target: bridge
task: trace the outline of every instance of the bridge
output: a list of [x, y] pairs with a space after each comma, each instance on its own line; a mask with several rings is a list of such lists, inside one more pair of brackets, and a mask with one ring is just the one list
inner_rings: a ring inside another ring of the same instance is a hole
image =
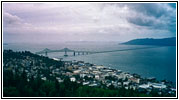
[[72, 50], [68, 48], [66, 48], [59, 50], [51, 50], [47, 48], [41, 51], [35, 53], [38, 54], [45, 54], [46, 57], [48, 54], [48, 53], [59, 52], [64, 52], [65, 53], [64, 56], [67, 57], [68, 56], [67, 52], [73, 52], [73, 56], [80, 55], [85, 55], [86, 53], [86, 55], [90, 54], [101, 53], [116, 52], [121, 51], [127, 51], [131, 50], [146, 49], [152, 48], [163, 47], [161, 46], [156, 46], [158, 47], [154, 46], [155, 47], [147, 47], [135, 48], [123, 49], [117, 50], [103, 51], [97, 51], [99, 52], [95, 51], [84, 51]]
[[38, 54], [45, 54], [46, 57], [48, 54], [48, 53], [57, 52], [64, 52], [65, 53], [64, 56], [68, 56], [67, 52], [73, 52], [74, 57], [75, 55], [79, 55], [82, 54], [83, 55], [88, 54], [86, 55], [91, 54], [96, 52], [86, 51], [82, 51], [72, 50], [68, 48], [66, 48], [59, 50], [51, 50], [47, 48], [46, 48], [43, 50], [35, 53]]

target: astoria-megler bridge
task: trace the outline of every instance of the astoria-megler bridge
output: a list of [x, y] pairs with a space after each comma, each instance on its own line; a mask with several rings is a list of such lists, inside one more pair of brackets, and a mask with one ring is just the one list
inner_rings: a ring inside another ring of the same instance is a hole
[[[66, 48], [59, 50], [51, 50], [47, 48], [41, 51], [35, 53], [38, 54], [45, 54], [46, 57], [48, 54], [48, 53], [57, 52], [64, 52], [65, 53], [64, 56], [68, 56], [67, 53], [68, 52], [73, 52], [74, 57], [76, 55], [81, 55], [79, 54], [85, 55], [86, 53], [86, 55], [90, 54], [99, 53], [106, 53], [110, 52], [125, 51], [133, 50], [144, 49], [155, 48], [157, 47], [143, 47], [139, 48], [131, 48], [127, 49], [117, 50], [103, 51], [97, 51], [99, 52], [95, 51], [83, 51], [73, 50]], [[159, 47], [161, 47], [160, 45]]]
[[59, 50], [51, 50], [47, 48], [41, 51], [35, 53], [38, 54], [45, 54], [46, 57], [48, 54], [48, 53], [57, 52], [64, 52], [65, 53], [64, 56], [68, 56], [67, 52], [73, 52], [74, 57], [76, 55], [81, 55], [79, 54], [85, 55], [86, 53], [86, 55], [94, 53], [98, 53], [97, 52], [85, 51], [79, 51], [73, 50], [66, 48]]

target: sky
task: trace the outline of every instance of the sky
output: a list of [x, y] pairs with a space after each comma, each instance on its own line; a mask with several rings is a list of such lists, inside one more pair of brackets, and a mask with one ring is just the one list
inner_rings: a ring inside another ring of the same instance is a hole
[[127, 41], [132, 39], [141, 38], [161, 38], [172, 37], [176, 36], [176, 3], [88, 3], [84, 2], [80, 3], [74, 2], [68, 3], [56, 2], [50, 3], [3, 3], [3, 42], [12, 43], [54, 43], [52, 42], [58, 43], [66, 41]]

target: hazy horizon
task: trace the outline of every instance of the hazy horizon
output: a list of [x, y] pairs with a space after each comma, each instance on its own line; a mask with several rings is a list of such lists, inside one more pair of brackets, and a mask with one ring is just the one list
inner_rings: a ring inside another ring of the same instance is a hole
[[59, 3], [3, 3], [3, 42], [6, 43], [50, 43], [73, 42], [73, 41], [80, 42], [90, 41], [93, 42], [124, 42], [132, 39], [141, 38], [159, 38], [176, 37], [176, 3], [85, 3], [87, 2], [79, 3], [63, 3], [57, 2]]

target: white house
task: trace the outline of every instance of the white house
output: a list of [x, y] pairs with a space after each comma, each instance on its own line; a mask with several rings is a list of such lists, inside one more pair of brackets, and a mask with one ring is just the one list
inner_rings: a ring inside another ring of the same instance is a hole
[[76, 78], [75, 77], [71, 77], [70, 80], [70, 81], [75, 82], [76, 80]]

